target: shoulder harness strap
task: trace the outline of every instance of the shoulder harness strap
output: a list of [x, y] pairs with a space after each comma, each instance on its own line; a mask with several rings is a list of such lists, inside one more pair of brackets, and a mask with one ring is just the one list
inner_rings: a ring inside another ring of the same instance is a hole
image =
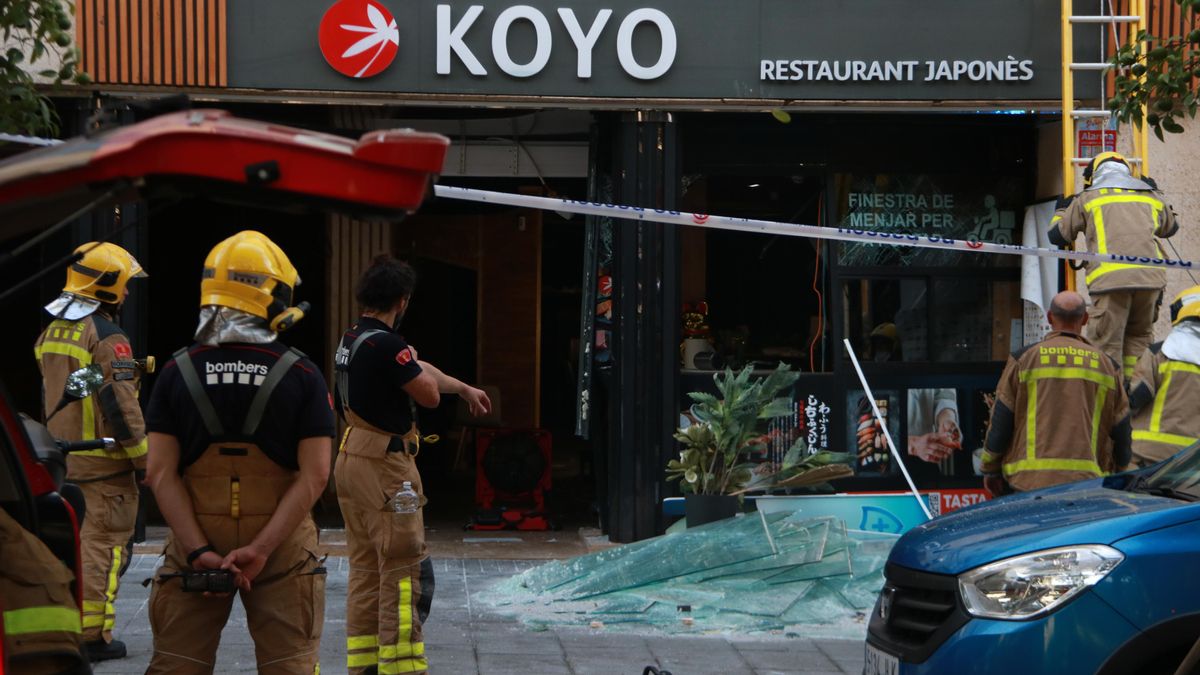
[[244, 421], [242, 429], [242, 435], [247, 438], [252, 438], [262, 421], [269, 398], [291, 368], [304, 356], [297, 350], [289, 348], [269, 370], [252, 401]]
[[224, 428], [210, 398], [207, 394], [190, 357], [188, 347], [176, 351], [173, 356], [182, 378], [210, 437], [217, 438], [224, 436]]
[[361, 333], [351, 345], [345, 364], [335, 367], [335, 375], [339, 400], [339, 406], [343, 409], [349, 409], [349, 373], [352, 362], [358, 350], [365, 341], [375, 335], [388, 332], [380, 329], [370, 329]]

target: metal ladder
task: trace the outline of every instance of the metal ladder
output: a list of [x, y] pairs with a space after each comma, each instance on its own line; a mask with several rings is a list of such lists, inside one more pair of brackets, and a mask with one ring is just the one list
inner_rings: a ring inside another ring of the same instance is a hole
[[[1073, 13], [1073, 0], [1061, 0], [1061, 43], [1062, 113], [1062, 160], [1063, 194], [1069, 196], [1075, 193], [1075, 180], [1077, 167], [1089, 164], [1090, 158], [1075, 156], [1078, 121], [1084, 119], [1109, 119], [1113, 114], [1104, 108], [1103, 84], [1112, 65], [1107, 62], [1074, 62], [1074, 30], [1077, 25], [1100, 26], [1102, 31], [1111, 28], [1114, 48], [1121, 44], [1120, 32], [1125, 32], [1125, 40], [1131, 43], [1136, 41], [1139, 32], [1147, 28], [1146, 0], [1129, 0], [1129, 8], [1132, 14], [1113, 15], [1112, 0], [1102, 0], [1102, 7], [1107, 6], [1110, 14], [1092, 15], [1077, 15]], [[1096, 108], [1075, 108], [1075, 75], [1080, 72], [1097, 73], [1102, 79], [1101, 98]], [[1127, 158], [1133, 167], [1135, 175], [1148, 175], [1148, 125], [1144, 123], [1139, 127], [1131, 125], [1134, 154]], [[1075, 275], [1068, 263], [1066, 267], [1067, 289], [1075, 290]], [[1141, 118], [1145, 119], [1146, 111], [1144, 105]]]
[[[1106, 62], [1073, 62], [1075, 25], [1099, 25], [1112, 28], [1114, 40], [1119, 43], [1118, 25], [1125, 29], [1127, 41], [1134, 42], [1139, 31], [1146, 30], [1147, 20], [1145, 11], [1146, 0], [1130, 0], [1130, 8], [1135, 13], [1128, 15], [1076, 15], [1072, 13], [1073, 0], [1061, 0], [1062, 16], [1062, 69], [1063, 165], [1064, 195], [1075, 193], [1075, 171], [1077, 166], [1087, 165], [1089, 158], [1075, 157], [1076, 124], [1079, 120], [1087, 118], [1110, 118], [1113, 113], [1103, 108], [1104, 100], [1097, 109], [1075, 108], [1074, 77], [1077, 72], [1096, 72], [1103, 78], [1113, 66]], [[1143, 123], [1140, 129], [1132, 124], [1134, 156], [1128, 157], [1138, 175], [1146, 175], [1148, 171], [1148, 126]], [[1142, 114], [1144, 120], [1146, 111], [1143, 107]], [[1111, 8], [1111, 0], [1105, 2]]]

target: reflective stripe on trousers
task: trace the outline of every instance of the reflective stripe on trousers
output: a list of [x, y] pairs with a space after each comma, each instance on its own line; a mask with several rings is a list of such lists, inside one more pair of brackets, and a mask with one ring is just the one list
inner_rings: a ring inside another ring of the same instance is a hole
[[[1075, 471], [1091, 473], [1097, 476], [1105, 475], [1097, 461], [1097, 448], [1100, 430], [1099, 426], [1108, 392], [1116, 389], [1116, 381], [1112, 376], [1082, 367], [1059, 367], [1034, 368], [1020, 373], [1019, 378], [1027, 387], [1026, 430], [1026, 454], [1024, 459], [1003, 465], [1003, 473], [1008, 476], [1025, 471]], [[1041, 458], [1036, 457], [1037, 433], [1037, 410], [1038, 406], [1037, 383], [1044, 379], [1083, 379], [1100, 385], [1092, 413], [1091, 430], [1091, 455], [1089, 459]], [[1082, 363], [1082, 358], [1074, 357], [1080, 359], [1075, 363]]]
[[428, 665], [423, 642], [410, 642], [413, 624], [413, 598], [412, 579], [406, 575], [398, 581], [398, 623], [397, 642], [393, 645], [380, 645], [378, 655], [379, 663], [378, 672], [382, 675], [397, 675], [403, 673], [418, 673], [428, 670]]
[[118, 587], [120, 570], [122, 558], [122, 547], [112, 547], [112, 562], [106, 578], [105, 601], [94, 601], [84, 600], [82, 624], [83, 628], [101, 628], [103, 632], [111, 632], [115, 626], [115, 599]]

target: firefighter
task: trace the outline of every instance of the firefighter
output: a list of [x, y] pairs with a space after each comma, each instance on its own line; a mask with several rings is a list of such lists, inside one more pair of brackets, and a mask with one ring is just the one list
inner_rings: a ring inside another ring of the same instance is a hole
[[[1072, 244], [1080, 233], [1085, 234], [1088, 250], [1097, 253], [1163, 259], [1164, 254], [1155, 238], [1170, 238], [1178, 229], [1175, 212], [1151, 184], [1132, 176], [1128, 161], [1120, 153], [1104, 152], [1093, 158], [1084, 171], [1084, 189], [1075, 197], [1060, 203], [1048, 233], [1050, 242], [1062, 248]], [[1125, 263], [1087, 262], [1086, 283], [1093, 304], [1088, 339], [1097, 347], [1121, 363], [1125, 378], [1130, 377], [1138, 358], [1152, 341], [1153, 325], [1166, 281], [1165, 270]]]
[[[56, 438], [73, 442], [111, 436], [119, 442], [118, 449], [73, 452], [69, 455], [67, 480], [81, 487], [86, 513], [80, 532], [83, 580], [82, 636], [92, 661], [122, 658], [127, 654], [124, 642], [112, 639], [119, 579], [128, 563], [138, 504], [138, 478], [145, 470], [147, 448], [142, 413], [138, 400], [139, 369], [127, 336], [116, 322], [130, 279], [147, 276], [139, 263], [128, 251], [114, 244], [90, 242], [75, 249], [79, 259], [68, 267], [64, 291], [44, 309], [54, 318], [35, 343], [35, 353], [43, 379], [43, 404], [50, 431]], [[104, 383], [96, 394], [58, 409], [69, 373], [94, 363], [103, 369]]]
[[1151, 345], [1138, 361], [1130, 387], [1130, 404], [1133, 415], [1133, 455], [1136, 465], [1145, 466], [1166, 459], [1200, 439], [1200, 417], [1196, 413], [1196, 403], [1200, 398], [1200, 286], [1194, 286], [1178, 294], [1171, 306], [1172, 330], [1165, 341]]
[[339, 410], [348, 426], [343, 437], [334, 472], [339, 502], [345, 522], [350, 566], [346, 602], [347, 666], [350, 673], [424, 673], [428, 668], [421, 629], [432, 602], [433, 572], [425, 543], [422, 511], [396, 513], [393, 498], [408, 482], [424, 504], [425, 498], [415, 460], [421, 438], [416, 426], [414, 403], [427, 408], [437, 407], [441, 393], [458, 394], [474, 416], [487, 413], [491, 405], [485, 393], [448, 376], [429, 363], [418, 360], [417, 353], [397, 332], [415, 286], [415, 273], [409, 265], [385, 255], [377, 257], [357, 282], [356, 297], [363, 311], [359, 321], [345, 333], [335, 355], [335, 389]]
[[148, 610], [155, 650], [147, 673], [212, 673], [221, 632], [229, 616], [234, 595], [185, 591], [199, 570], [225, 570], [233, 574], [254, 644], [259, 674], [318, 673], [318, 649], [323, 626], [325, 571], [310, 510], [326, 485], [332, 458], [333, 414], [326, 384], [317, 367], [305, 355], [280, 343], [277, 334], [302, 317], [304, 305], [292, 307], [293, 292], [301, 279], [284, 252], [262, 233], [245, 230], [215, 245], [206, 259], [201, 283], [200, 318], [193, 345], [178, 351], [163, 368], [146, 412], [149, 441], [148, 481], [170, 528], [164, 559], [153, 584]]
[[1119, 365], [1080, 334], [1088, 319], [1083, 297], [1067, 290], [1055, 296], [1047, 316], [1052, 329], [1044, 340], [1013, 354], [1000, 377], [983, 455], [984, 486], [995, 496], [1009, 490], [1026, 491], [1103, 475], [1114, 467], [1124, 467], [1130, 460], [1130, 428], [1128, 400], [1124, 389]]
[[[42, 541], [26, 530], [4, 510], [0, 508], [0, 561], [0, 603], [3, 613], [3, 638], [2, 653], [11, 672], [32, 675], [91, 672], [86, 666], [82, 642], [80, 609], [73, 593], [73, 575]], [[0, 671], [5, 663], [0, 657]]]

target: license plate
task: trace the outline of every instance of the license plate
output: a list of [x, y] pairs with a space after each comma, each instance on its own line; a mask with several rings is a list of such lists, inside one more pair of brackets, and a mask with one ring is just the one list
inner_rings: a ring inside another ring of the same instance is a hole
[[898, 675], [899, 671], [899, 661], [898, 657], [887, 653], [868, 643], [865, 646], [865, 653], [863, 675]]

